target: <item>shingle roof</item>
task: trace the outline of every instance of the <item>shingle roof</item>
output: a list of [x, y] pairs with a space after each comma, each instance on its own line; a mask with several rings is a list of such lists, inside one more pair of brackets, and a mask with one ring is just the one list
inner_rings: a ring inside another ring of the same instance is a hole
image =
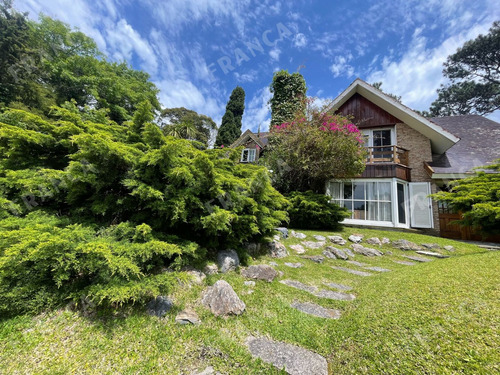
[[485, 165], [490, 163], [494, 160], [500, 158], [500, 123], [488, 119], [482, 116], [476, 115], [462, 115], [460, 116], [452, 116], [431, 118], [431, 121], [437, 124], [449, 132], [460, 138], [458, 142], [441, 155], [433, 155], [433, 162], [428, 164], [433, 168], [435, 173], [463, 173], [470, 172], [473, 168]]

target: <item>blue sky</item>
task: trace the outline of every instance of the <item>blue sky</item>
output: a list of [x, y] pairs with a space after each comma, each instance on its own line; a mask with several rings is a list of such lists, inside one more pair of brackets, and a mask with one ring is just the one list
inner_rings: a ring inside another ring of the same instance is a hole
[[[283, 1], [223, 0], [14, 0], [16, 9], [29, 12], [30, 17], [36, 19], [41, 12], [79, 29], [92, 37], [110, 60], [127, 62], [135, 68], [146, 71], [161, 91], [160, 100], [164, 107], [185, 107], [210, 116], [219, 124], [231, 91], [239, 84], [245, 89], [246, 97], [242, 128], [256, 130], [259, 125], [266, 131], [271, 116], [267, 103], [270, 97], [269, 86], [274, 72], [283, 68], [293, 73], [300, 68], [308, 87], [308, 95], [325, 100], [333, 99], [358, 76], [370, 83], [382, 81], [384, 90], [401, 96], [404, 104], [418, 110], [426, 109], [437, 96], [436, 89], [446, 81], [442, 76], [442, 62], [466, 41], [488, 31], [493, 21], [500, 19], [500, 6], [497, 0], [437, 0], [321, 1], [305, 0]], [[500, 115], [498, 111], [489, 117], [500, 122]]]

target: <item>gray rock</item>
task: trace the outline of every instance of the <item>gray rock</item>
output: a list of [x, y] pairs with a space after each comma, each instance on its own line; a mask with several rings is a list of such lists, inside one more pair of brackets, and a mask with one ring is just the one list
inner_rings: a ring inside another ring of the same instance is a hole
[[279, 227], [274, 229], [277, 231], [278, 231], [281, 237], [281, 238], [285, 239], [288, 238], [288, 229], [284, 227]]
[[334, 236], [330, 236], [326, 237], [333, 243], [342, 246], [346, 244], [348, 242], [340, 236], [336, 236], [336, 235]]
[[206, 277], [206, 275], [200, 271], [196, 270], [188, 270], [186, 273], [192, 276], [192, 280], [194, 284], [201, 285], [205, 279]]
[[292, 230], [290, 234], [292, 238], [293, 237], [300, 239], [305, 239], [307, 237], [304, 233], [298, 232], [296, 232]]
[[326, 238], [324, 236], [320, 235], [313, 235], [314, 238], [318, 241], [322, 241], [322, 242], [326, 241]]
[[364, 236], [358, 235], [353, 235], [355, 234], [351, 235], [347, 238], [352, 242], [356, 243], [360, 243], [362, 241], [363, 237]]
[[165, 296], [159, 296], [154, 299], [148, 302], [146, 306], [148, 314], [152, 316], [163, 317], [172, 309], [173, 305], [173, 301], [169, 297]]
[[376, 245], [381, 246], [382, 244], [382, 243], [379, 238], [375, 237], [367, 238], [365, 242], [372, 245]]
[[420, 245], [427, 249], [432, 249], [437, 250], [441, 249], [441, 246], [439, 244], [433, 243], [423, 243]]
[[253, 281], [245, 281], [244, 284], [246, 286], [251, 286], [251, 287], [255, 286], [255, 282]]
[[219, 280], [212, 286], [205, 289], [202, 298], [202, 303], [210, 309], [215, 316], [219, 316], [238, 315], [242, 314], [246, 307], [245, 303], [240, 299], [229, 284], [223, 280]]
[[273, 261], [272, 260], [271, 262], [270, 260], [269, 265], [275, 267], [279, 265], [275, 262]]
[[268, 282], [272, 282], [278, 275], [278, 273], [275, 269], [268, 265], [262, 264], [258, 265], [253, 265], [241, 271], [241, 275], [247, 278], [255, 279], [260, 280], [264, 280]]
[[349, 260], [347, 262], [351, 264], [355, 265], [359, 267], [364, 267], [369, 265], [366, 264], [361, 262]]
[[372, 276], [372, 274], [367, 272], [354, 270], [349, 268], [332, 266], [334, 267], [331, 268], [338, 270], [339, 270], [353, 274], [366, 277], [368, 276]]
[[312, 315], [318, 317], [330, 319], [338, 319], [341, 315], [340, 311], [332, 309], [328, 309], [310, 302], [301, 303], [297, 302], [292, 302], [291, 307], [296, 309], [307, 314]]
[[261, 248], [261, 244], [259, 243], [246, 243], [245, 245], [245, 249], [248, 254], [252, 256], [256, 256], [260, 254]]
[[444, 249], [445, 250], [450, 252], [454, 252], [455, 250], [455, 248], [454, 247], [450, 245], [447, 245], [443, 247]]
[[332, 283], [328, 282], [323, 284], [329, 287], [334, 288], [339, 290], [348, 291], [353, 289], [352, 287], [341, 284], [336, 283]]
[[310, 256], [305, 255], [301, 257], [301, 258], [310, 260], [316, 263], [322, 263], [324, 261], [324, 257], [318, 255]]
[[318, 249], [324, 246], [325, 244], [325, 242], [321, 242], [307, 241], [302, 241], [302, 244], [306, 247], [312, 249]]
[[390, 244], [391, 242], [388, 238], [384, 237], [383, 237], [381, 241], [382, 245], [386, 244]]
[[432, 261], [432, 259], [420, 257], [418, 256], [410, 256], [402, 255], [402, 257], [404, 257], [408, 259], [413, 260], [415, 261], [425, 263], [423, 262], [428, 262]]
[[398, 264], [410, 266], [416, 265], [416, 263], [414, 262], [398, 260], [394, 260], [392, 261]]
[[298, 254], [302, 254], [305, 253], [305, 250], [303, 246], [299, 244], [294, 244], [296, 245], [290, 245], [288, 246]]
[[195, 325], [200, 324], [200, 320], [198, 316], [194, 311], [189, 309], [185, 309], [177, 314], [175, 321], [178, 324], [182, 325], [191, 324]]
[[284, 369], [288, 374], [295, 375], [328, 375], [328, 365], [326, 359], [318, 354], [300, 347], [286, 343], [273, 341], [262, 338], [256, 338], [252, 337], [247, 340], [247, 344], [252, 355], [259, 358], [265, 362], [273, 364], [277, 369]]
[[218, 266], [214, 264], [208, 264], [204, 267], [203, 272], [206, 275], [210, 275], [217, 274], [218, 272]]
[[277, 234], [275, 235], [273, 235], [273, 241], [278, 242], [281, 240], [281, 236]]
[[336, 257], [330, 250], [326, 249], [325, 250], [324, 249], [322, 253], [326, 258], [335, 259], [336, 259]]
[[298, 262], [296, 263], [291, 263], [285, 262], [284, 264], [289, 267], [294, 268], [299, 268], [303, 267], [303, 264]]
[[220, 251], [217, 256], [217, 260], [218, 266], [221, 272], [225, 273], [236, 270], [239, 265], [239, 259], [238, 255], [235, 250], [231, 249], [227, 249], [229, 250]]
[[342, 251], [343, 251], [349, 256], [347, 257], [351, 257], [351, 258], [355, 257], [355, 254], [350, 250], [352, 249], [347, 248], [343, 248]]
[[403, 239], [399, 239], [401, 240], [393, 241], [392, 246], [401, 250], [410, 251], [422, 250], [422, 248], [416, 244], [410, 241]]
[[342, 250], [331, 246], [327, 246], [326, 249], [328, 251], [332, 253], [335, 257], [343, 260], [347, 260], [348, 259], [348, 255]]
[[390, 272], [391, 270], [384, 268], [376, 266], [371, 266], [367, 267], [364, 267], [365, 269], [378, 272]]
[[208, 366], [201, 372], [194, 374], [194, 373], [191, 375], [213, 375], [214, 373], [214, 368], [212, 366]]
[[314, 286], [307, 285], [295, 280], [291, 280], [287, 279], [288, 280], [281, 280], [280, 283], [301, 290], [305, 291], [317, 297], [322, 298], [337, 300], [352, 300], [356, 297], [352, 294], [348, 294], [329, 290], [325, 290], [321, 289], [321, 290]]
[[288, 254], [288, 253], [285, 246], [280, 242], [276, 241], [273, 241], [268, 243], [268, 255], [275, 258], [283, 258], [289, 255]]
[[384, 254], [380, 251], [372, 248], [368, 248], [363, 246], [359, 244], [352, 244], [351, 246], [354, 252], [367, 256], [371, 257], [374, 256], [381, 256]]
[[439, 258], [449, 258], [449, 256], [448, 255], [444, 255], [436, 252], [426, 251], [417, 251], [415, 252], [421, 255], [424, 255]]

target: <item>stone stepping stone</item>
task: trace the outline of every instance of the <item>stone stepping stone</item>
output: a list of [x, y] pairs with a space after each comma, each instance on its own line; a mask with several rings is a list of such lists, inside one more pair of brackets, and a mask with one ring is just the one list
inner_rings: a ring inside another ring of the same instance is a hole
[[240, 272], [243, 277], [260, 280], [264, 280], [268, 282], [272, 282], [278, 275], [278, 272], [273, 268], [269, 265], [262, 264], [258, 265], [252, 265], [245, 269]]
[[326, 285], [326, 286], [340, 290], [348, 291], [354, 289], [351, 287], [346, 285], [334, 283], [326, 282], [323, 284]]
[[365, 267], [369, 265], [361, 262], [351, 260], [347, 260], [347, 264], [348, 263], [361, 267]]
[[310, 260], [316, 263], [317, 263], [321, 264], [324, 260], [324, 257], [322, 256], [317, 255], [313, 256], [309, 256], [305, 255], [307, 256], [302, 256], [301, 258]]
[[426, 251], [416, 251], [417, 254], [429, 256], [439, 258], [449, 258], [449, 256], [448, 255], [444, 255], [436, 252]]
[[298, 262], [297, 263], [293, 263], [285, 262], [284, 265], [285, 265], [292, 268], [299, 268], [303, 267], [303, 264]]
[[317, 297], [335, 300], [352, 300], [356, 297], [352, 294], [350, 294], [328, 290], [320, 290], [316, 287], [307, 285], [295, 280], [291, 280], [287, 279], [288, 280], [281, 280], [280, 283], [281, 283], [294, 288], [305, 291]]
[[325, 358], [316, 353], [300, 347], [286, 343], [274, 341], [263, 338], [257, 338], [251, 337], [246, 341], [251, 355], [259, 358], [265, 362], [273, 365], [279, 369], [284, 369], [288, 374], [295, 375], [328, 375], [328, 364]]
[[394, 260], [392, 261], [398, 264], [410, 266], [416, 265], [418, 263], [408, 261], [398, 260]]
[[325, 237], [321, 235], [313, 235], [313, 239], [314, 238], [318, 241], [322, 241], [322, 242], [326, 241], [326, 237]]
[[339, 310], [332, 309], [328, 309], [316, 304], [308, 302], [303, 303], [295, 302], [291, 304], [291, 307], [296, 309], [304, 313], [318, 317], [322, 318], [333, 319], [339, 319], [341, 315]]
[[367, 272], [354, 270], [349, 268], [332, 266], [333, 269], [344, 271], [353, 274], [366, 277], [368, 276], [372, 276], [372, 274]]
[[432, 260], [432, 259], [420, 257], [418, 256], [412, 256], [402, 255], [402, 257], [404, 257], [408, 259], [413, 260], [415, 261], [424, 263], [425, 262], [431, 262]]
[[298, 232], [296, 232], [292, 230], [290, 234], [292, 238], [293, 237], [300, 239], [305, 239], [307, 237], [304, 233]]
[[303, 246], [299, 244], [294, 244], [296, 245], [290, 245], [288, 246], [298, 254], [304, 254], [306, 251]]
[[324, 246], [325, 244], [325, 242], [304, 241], [302, 241], [302, 244], [306, 247], [310, 249], [318, 249]]
[[384, 268], [376, 266], [372, 266], [368, 267], [364, 267], [365, 269], [378, 272], [390, 272], [391, 270]]

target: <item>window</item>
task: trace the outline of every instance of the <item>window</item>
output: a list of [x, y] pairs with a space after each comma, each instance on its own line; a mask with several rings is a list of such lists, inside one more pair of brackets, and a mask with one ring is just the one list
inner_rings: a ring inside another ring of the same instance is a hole
[[256, 153], [256, 149], [245, 149], [242, 151], [241, 158], [241, 162], [253, 162], [255, 161]]
[[376, 159], [383, 159], [392, 158], [392, 147], [389, 146], [396, 145], [394, 128], [386, 128], [382, 129], [374, 129], [362, 130], [365, 138], [365, 146], [368, 147], [373, 148], [371, 152], [371, 156]]
[[351, 219], [357, 220], [378, 221], [392, 222], [391, 187], [391, 182], [387, 181], [366, 182], [364, 181], [354, 181], [352, 182], [330, 182], [328, 188], [328, 194], [332, 197], [332, 201], [338, 204], [342, 207], [346, 207], [351, 213]]

